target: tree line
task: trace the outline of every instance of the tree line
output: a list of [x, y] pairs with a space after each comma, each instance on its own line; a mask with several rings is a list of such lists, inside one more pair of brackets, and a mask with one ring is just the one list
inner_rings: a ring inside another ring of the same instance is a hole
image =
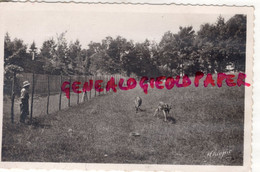
[[235, 15], [226, 22], [223, 17], [219, 16], [214, 24], [205, 23], [201, 25], [199, 30], [195, 32], [192, 26], [180, 27], [178, 33], [173, 33], [170, 31], [165, 32], [159, 43], [147, 40], [141, 43], [126, 39], [120, 36], [113, 38], [109, 36], [105, 38], [100, 42], [90, 42], [87, 48], [83, 48], [79, 40], [72, 42], [68, 42], [65, 37], [66, 32], [60, 34], [43, 42], [39, 49], [34, 42], [28, 47], [21, 39], [16, 38], [12, 40], [8, 32], [5, 36], [4, 45], [4, 57], [5, 79], [11, 78], [13, 72], [32, 72], [41, 74], [64, 75], [91, 75], [120, 74], [138, 77], [142, 76], [155, 77], [161, 75], [167, 76], [178, 75], [194, 75], [198, 71], [205, 73], [211, 73], [232, 71], [236, 72], [245, 70], [246, 38], [246, 15]]

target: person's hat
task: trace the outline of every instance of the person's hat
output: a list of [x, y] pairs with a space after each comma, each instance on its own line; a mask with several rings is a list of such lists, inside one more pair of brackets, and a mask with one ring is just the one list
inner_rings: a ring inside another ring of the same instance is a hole
[[30, 83], [28, 81], [24, 81], [23, 83], [23, 87], [30, 86]]

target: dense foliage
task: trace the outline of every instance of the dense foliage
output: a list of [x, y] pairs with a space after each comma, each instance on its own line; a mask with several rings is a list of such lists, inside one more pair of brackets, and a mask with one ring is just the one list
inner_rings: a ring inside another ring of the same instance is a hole
[[245, 71], [246, 35], [246, 16], [242, 15], [235, 15], [226, 22], [220, 15], [215, 24], [206, 23], [201, 26], [199, 31], [195, 32], [192, 26], [186, 27], [180, 27], [178, 33], [173, 33], [169, 30], [162, 36], [161, 41], [157, 43], [147, 40], [141, 43], [135, 43], [120, 36], [115, 38], [107, 37], [100, 42], [90, 42], [87, 49], [83, 48], [78, 40], [68, 43], [65, 38], [66, 32], [48, 40], [44, 41], [38, 50], [34, 42], [28, 48], [21, 39], [15, 38], [13, 41], [7, 33], [5, 37], [5, 51], [4, 55], [5, 79], [9, 78], [13, 72], [31, 72], [48, 74], [81, 75], [123, 74], [129, 76], [149, 76], [185, 74], [194, 75], [196, 71], [201, 71], [205, 73], [211, 73], [233, 71]]

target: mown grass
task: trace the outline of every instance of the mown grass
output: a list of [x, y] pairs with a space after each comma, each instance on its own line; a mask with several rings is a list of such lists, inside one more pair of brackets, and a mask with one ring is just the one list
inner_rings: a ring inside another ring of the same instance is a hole
[[[229, 87], [225, 86], [220, 88], [208, 86], [207, 88], [190, 86], [186, 88], [174, 88], [170, 90], [149, 89], [146, 96], [139, 87], [133, 90], [125, 91], [103, 95], [84, 103], [52, 114], [35, 117], [33, 125], [22, 125], [18, 123], [10, 124], [10, 114], [4, 113], [3, 126], [2, 161], [62, 162], [108, 163], [183, 164], [191, 164], [232, 165], [243, 165], [243, 159], [244, 109], [244, 87]], [[167, 122], [164, 122], [162, 113], [158, 118], [152, 116], [159, 100], [173, 105]], [[135, 114], [134, 104], [133, 101], [136, 96], [142, 96], [143, 102], [141, 107], [144, 111]], [[207, 156], [212, 151], [219, 152], [228, 151], [232, 151], [222, 157], [216, 156]], [[131, 136], [130, 132], [139, 132], [140, 136]]]

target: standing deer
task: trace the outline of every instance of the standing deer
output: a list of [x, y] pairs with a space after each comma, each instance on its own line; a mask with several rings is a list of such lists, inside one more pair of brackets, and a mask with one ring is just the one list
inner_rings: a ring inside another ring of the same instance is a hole
[[140, 106], [142, 105], [142, 101], [141, 97], [137, 96], [139, 97], [136, 97], [134, 103], [135, 103], [136, 113], [137, 113], [139, 109], [141, 112]]
[[163, 102], [159, 102], [158, 108], [155, 110], [154, 116], [156, 116], [160, 110], [161, 111], [162, 111], [164, 115], [164, 119], [165, 117], [164, 121], [167, 121], [167, 114], [169, 114], [171, 107], [171, 106]]

